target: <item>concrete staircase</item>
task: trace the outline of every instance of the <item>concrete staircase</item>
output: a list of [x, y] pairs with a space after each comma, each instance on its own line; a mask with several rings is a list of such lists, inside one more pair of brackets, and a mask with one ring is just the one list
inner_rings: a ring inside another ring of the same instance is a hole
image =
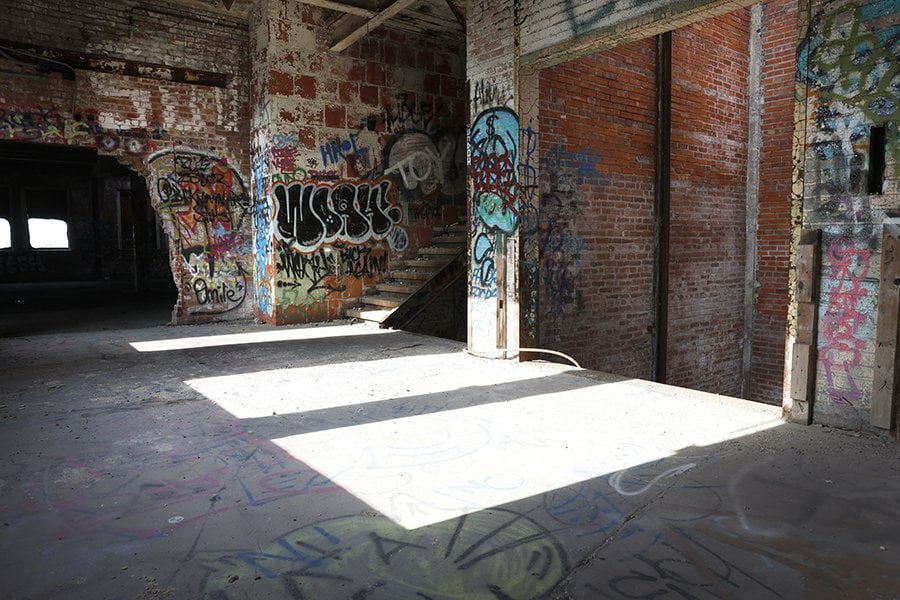
[[394, 261], [385, 281], [365, 288], [362, 297], [344, 300], [344, 313], [345, 317], [381, 324], [407, 300], [460, 254], [466, 250], [466, 236], [467, 228], [465, 223], [456, 223], [451, 225], [435, 227], [431, 246], [419, 249], [418, 255], [415, 259]]

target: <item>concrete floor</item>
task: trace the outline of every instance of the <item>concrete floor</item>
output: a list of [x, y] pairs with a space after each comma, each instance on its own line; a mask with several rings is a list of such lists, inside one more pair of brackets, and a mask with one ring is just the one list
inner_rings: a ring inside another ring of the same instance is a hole
[[900, 443], [841, 431], [787, 425], [773, 407], [543, 363], [520, 364], [471, 358], [454, 342], [348, 324], [276, 329], [242, 324], [25, 334], [0, 340], [3, 374], [0, 384], [0, 597], [20, 599], [282, 598], [376, 600], [579, 598], [812, 598], [900, 598]]

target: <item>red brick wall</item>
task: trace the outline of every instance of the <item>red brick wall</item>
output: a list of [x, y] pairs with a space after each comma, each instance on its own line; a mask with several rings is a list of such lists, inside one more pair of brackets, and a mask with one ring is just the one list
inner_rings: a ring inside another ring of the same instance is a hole
[[[540, 161], [541, 193], [541, 287], [539, 328], [541, 345], [571, 354], [585, 366], [627, 376], [652, 378], [654, 245], [655, 39], [648, 39], [547, 69], [541, 75]], [[749, 12], [741, 10], [673, 33], [673, 91], [671, 253], [668, 364], [669, 383], [692, 388], [735, 395], [740, 393], [744, 285], [745, 204], [748, 122], [746, 99], [748, 68]]]
[[669, 314], [667, 382], [678, 386], [731, 395], [740, 394], [745, 263], [745, 215], [748, 129], [747, 91], [748, 73], [749, 11], [744, 9], [673, 31], [672, 142]]
[[762, 93], [762, 143], [760, 157], [759, 222], [756, 278], [758, 283], [754, 328], [752, 340], [752, 361], [750, 398], [762, 402], [780, 404], [783, 392], [785, 339], [789, 298], [789, 284], [788, 277], [790, 252], [793, 118], [795, 86], [794, 82], [797, 40], [797, 3], [793, 0], [778, 0], [764, 5], [762, 39], [763, 50]]
[[647, 328], [653, 324], [653, 248], [655, 81], [655, 41], [648, 39], [543, 70], [540, 83], [541, 271], [539, 335], [540, 346], [565, 352], [577, 358], [583, 366], [633, 377], [651, 378], [652, 338]]

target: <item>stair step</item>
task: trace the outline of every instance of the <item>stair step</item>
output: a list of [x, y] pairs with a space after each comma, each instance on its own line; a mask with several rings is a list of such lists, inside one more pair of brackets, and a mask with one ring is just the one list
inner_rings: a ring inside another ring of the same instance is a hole
[[440, 245], [448, 244], [465, 245], [466, 239], [466, 235], [442, 235], [438, 236], [432, 236], [432, 244], [442, 244]]
[[400, 281], [395, 281], [379, 283], [375, 287], [379, 292], [399, 294], [404, 294], [408, 295], [415, 291], [419, 288], [419, 284], [413, 284], [408, 282]]
[[439, 255], [436, 257], [428, 258], [422, 259], [422, 258], [411, 260], [398, 261], [400, 266], [407, 268], [411, 268], [415, 269], [420, 268], [441, 268], [450, 262], [449, 258]]
[[444, 226], [438, 226], [434, 227], [434, 232], [438, 233], [451, 232], [459, 233], [463, 233], [467, 232], [468, 228], [466, 223], [458, 223]]
[[415, 270], [393, 271], [389, 273], [391, 277], [398, 280], [406, 280], [423, 281], [431, 278], [437, 271], [437, 269], [419, 269]]
[[377, 323], [383, 322], [395, 310], [376, 310], [361, 308], [351, 308], [349, 309], [345, 309], [344, 313], [346, 318], [354, 318]]
[[460, 248], [449, 246], [430, 246], [432, 247], [420, 248], [419, 251], [419, 255], [454, 255], [459, 254]]
[[395, 294], [377, 294], [379, 295], [363, 296], [360, 299], [361, 304], [365, 305], [385, 307], [386, 308], [395, 308], [404, 302], [408, 297], [407, 295]]

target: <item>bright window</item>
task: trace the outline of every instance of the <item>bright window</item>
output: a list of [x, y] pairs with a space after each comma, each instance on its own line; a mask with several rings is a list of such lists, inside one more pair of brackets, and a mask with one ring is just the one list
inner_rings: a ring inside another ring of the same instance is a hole
[[5, 218], [0, 218], [0, 249], [8, 249], [12, 247], [11, 232], [11, 226], [9, 220]]
[[68, 226], [65, 220], [57, 219], [29, 218], [28, 223], [30, 246], [35, 249], [69, 249]]
[[68, 202], [66, 190], [32, 190], [27, 190], [27, 221], [30, 247], [34, 249], [69, 249], [68, 220]]

